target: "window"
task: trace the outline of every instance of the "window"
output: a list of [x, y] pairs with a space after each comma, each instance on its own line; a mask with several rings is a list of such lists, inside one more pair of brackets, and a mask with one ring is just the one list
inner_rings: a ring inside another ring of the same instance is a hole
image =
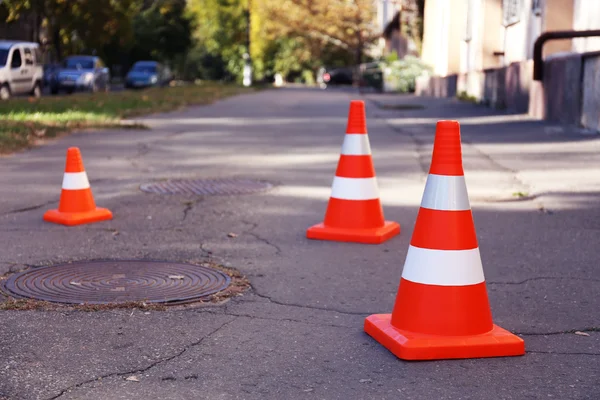
[[34, 49], [35, 59], [37, 65], [43, 65], [43, 58], [41, 50], [40, 51], [39, 47], [35, 47]]
[[25, 64], [28, 65], [33, 65], [33, 55], [30, 48], [24, 48], [24, 54]]
[[19, 49], [15, 48], [13, 52], [11, 66], [11, 68], [17, 68], [21, 67], [22, 63], [21, 53]]
[[502, 6], [503, 8], [503, 25], [506, 27], [518, 23], [520, 20], [521, 13], [523, 4], [523, 0], [503, 0]]
[[66, 69], [75, 69], [79, 70], [84, 69], [89, 70], [94, 69], [94, 60], [87, 58], [67, 58], [63, 63], [63, 67]]
[[1, 67], [5, 66], [8, 58], [9, 51], [5, 49], [0, 49], [0, 67]]

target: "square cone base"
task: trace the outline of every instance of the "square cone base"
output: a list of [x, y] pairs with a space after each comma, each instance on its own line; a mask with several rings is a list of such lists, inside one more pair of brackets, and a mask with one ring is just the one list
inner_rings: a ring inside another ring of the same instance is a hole
[[491, 331], [484, 334], [464, 336], [442, 336], [410, 332], [397, 329], [390, 324], [392, 314], [377, 314], [366, 317], [364, 331], [399, 358], [406, 360], [420, 360], [453, 359], [513, 356], [523, 355], [525, 353], [524, 340], [494, 324]]
[[48, 222], [60, 224], [68, 226], [72, 226], [97, 222], [108, 220], [112, 219], [112, 212], [104, 208], [96, 208], [96, 209], [89, 211], [77, 213], [70, 213], [60, 212], [56, 209], [47, 211], [44, 215], [43, 219]]
[[337, 241], [344, 242], [353, 242], [371, 244], [380, 244], [395, 236], [400, 233], [400, 226], [397, 222], [385, 221], [384, 225], [380, 228], [364, 229], [352, 229], [338, 228], [326, 226], [322, 223], [310, 227], [307, 231], [307, 238], [311, 239]]

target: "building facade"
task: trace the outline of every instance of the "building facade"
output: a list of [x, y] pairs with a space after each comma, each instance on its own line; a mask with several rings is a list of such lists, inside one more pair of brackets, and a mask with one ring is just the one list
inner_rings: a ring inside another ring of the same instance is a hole
[[[534, 43], [541, 34], [548, 31], [600, 30], [600, 0], [427, 0], [425, 4], [422, 60], [433, 68], [433, 75], [420, 77], [417, 83], [417, 93], [442, 97], [465, 95], [493, 106], [527, 112], [537, 117], [589, 126], [590, 119], [580, 115], [584, 109], [600, 108], [600, 87], [593, 88], [597, 81], [600, 86], [600, 62], [595, 61], [599, 56], [596, 52], [600, 51], [600, 37], [553, 40], [547, 41], [543, 47], [544, 70], [549, 70], [542, 81], [533, 81], [533, 53]], [[561, 106], [567, 97], [572, 98], [568, 105], [573, 108]], [[591, 124], [600, 127], [600, 120]]]

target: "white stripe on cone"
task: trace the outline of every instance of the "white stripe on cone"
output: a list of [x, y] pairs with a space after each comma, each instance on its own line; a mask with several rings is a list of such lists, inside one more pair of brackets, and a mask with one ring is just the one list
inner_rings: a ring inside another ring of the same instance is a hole
[[463, 286], [476, 284], [484, 282], [483, 268], [481, 262], [480, 253], [478, 248], [467, 250], [437, 250], [421, 248], [410, 245], [404, 266], [402, 277], [407, 280], [417, 283], [433, 285], [448, 286]]
[[331, 197], [339, 199], [350, 200], [364, 200], [379, 199], [379, 192], [377, 182], [375, 177], [369, 178], [348, 178], [335, 176], [333, 181]]
[[448, 210], [452, 211], [467, 210], [471, 209], [464, 176], [447, 176], [443, 175], [429, 174], [427, 180], [421, 204], [421, 207], [437, 210]]
[[346, 155], [371, 155], [371, 150], [367, 134], [346, 134], [344, 140], [342, 148], [341, 154]]
[[63, 181], [62, 185], [62, 189], [73, 190], [86, 189], [90, 187], [90, 186], [86, 172], [72, 173], [64, 173]]

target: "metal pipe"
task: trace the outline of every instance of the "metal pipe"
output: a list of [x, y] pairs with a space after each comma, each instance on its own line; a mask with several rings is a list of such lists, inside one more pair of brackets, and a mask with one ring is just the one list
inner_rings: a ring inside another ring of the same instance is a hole
[[533, 56], [534, 63], [533, 70], [533, 79], [536, 81], [543, 81], [543, 46], [547, 40], [563, 39], [600, 36], [600, 30], [582, 30], [580, 31], [574, 30], [568, 31], [551, 31], [545, 32], [538, 37], [534, 43]]

